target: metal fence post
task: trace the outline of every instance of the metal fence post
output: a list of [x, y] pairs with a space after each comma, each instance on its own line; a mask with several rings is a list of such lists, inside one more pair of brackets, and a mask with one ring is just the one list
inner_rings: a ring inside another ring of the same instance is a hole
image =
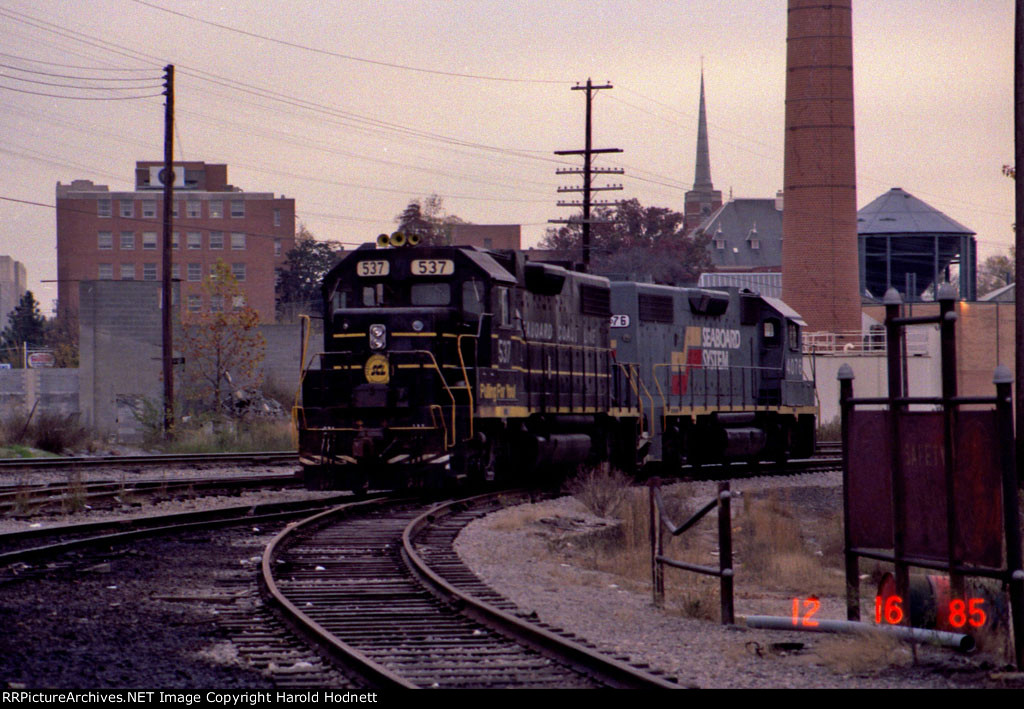
[[721, 601], [721, 614], [722, 624], [734, 625], [733, 580], [732, 555], [731, 520], [731, 496], [730, 485], [727, 481], [718, 484], [718, 498], [719, 556], [721, 579], [720, 589]]
[[1003, 508], [1006, 539], [1006, 557], [1014, 641], [1015, 658], [1017, 670], [1024, 670], [1024, 571], [1022, 567], [1021, 535], [1019, 513], [1019, 490], [1015, 460], [1015, 450], [1012, 403], [1012, 375], [1008, 367], [1000, 365], [996, 368], [993, 380], [997, 391], [997, 419], [999, 428], [1000, 454], [1002, 468]]
[[658, 557], [662, 555], [663, 545], [661, 530], [661, 518], [656, 497], [656, 489], [660, 488], [660, 478], [653, 477], [648, 481], [649, 493], [651, 566], [652, 580], [652, 602], [655, 607], [663, 607], [664, 601], [664, 586], [663, 569]]
[[859, 594], [860, 590], [859, 575], [859, 557], [851, 552], [852, 546], [850, 530], [849, 487], [849, 436], [850, 418], [852, 405], [854, 372], [848, 364], [843, 363], [837, 374], [840, 385], [842, 465], [844, 490], [843, 499], [844, 550], [846, 586], [847, 620], [860, 621]]

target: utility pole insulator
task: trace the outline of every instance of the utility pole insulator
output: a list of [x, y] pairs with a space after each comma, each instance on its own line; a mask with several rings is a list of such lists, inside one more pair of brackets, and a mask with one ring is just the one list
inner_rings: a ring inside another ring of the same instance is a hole
[[590, 211], [592, 206], [616, 206], [619, 202], [591, 202], [591, 192], [596, 191], [621, 189], [621, 185], [598, 187], [592, 185], [593, 176], [599, 174], [623, 174], [622, 168], [593, 168], [592, 163], [592, 156], [596, 154], [621, 153], [623, 149], [613, 148], [600, 148], [596, 149], [592, 147], [592, 100], [594, 91], [613, 88], [611, 84], [594, 85], [589, 78], [585, 85], [575, 85], [571, 90], [586, 90], [585, 148], [581, 150], [570, 150], [554, 151], [555, 155], [581, 155], [584, 159], [583, 169], [556, 169], [556, 174], [581, 174], [584, 182], [581, 187], [560, 187], [557, 192], [583, 192], [583, 201], [559, 201], [557, 206], [581, 206], [583, 213], [582, 219], [556, 220], [549, 220], [550, 223], [582, 224], [582, 255], [585, 268], [589, 267], [591, 239], [590, 226], [596, 223], [611, 223], [607, 219], [591, 220]]

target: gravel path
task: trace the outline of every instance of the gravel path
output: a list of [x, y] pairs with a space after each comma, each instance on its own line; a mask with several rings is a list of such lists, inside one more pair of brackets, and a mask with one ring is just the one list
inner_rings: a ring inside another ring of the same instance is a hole
[[[765, 631], [719, 625], [717, 607], [712, 621], [684, 617], [678, 611], [654, 609], [648, 584], [581, 567], [579, 549], [587, 535], [565, 531], [570, 529], [599, 530], [609, 523], [588, 513], [576, 499], [566, 498], [506, 509], [471, 524], [457, 539], [456, 549], [465, 562], [488, 583], [527, 612], [536, 612], [540, 619], [664, 671], [685, 685], [713, 688], [887, 688], [1024, 687], [1024, 677], [999, 667], [995, 658], [977, 655], [967, 657], [943, 650], [918, 647], [916, 665], [909, 647], [899, 643], [810, 633]], [[749, 495], [775, 487], [775, 494], [805, 510], [816, 504], [823, 512], [840, 500], [836, 475], [734, 484]], [[736, 614], [790, 615], [790, 595], [744, 586], [741, 569], [737, 574]], [[821, 618], [845, 619], [844, 606], [839, 599], [822, 597]], [[699, 485], [701, 501], [714, 491], [714, 484]], [[804, 643], [800, 651], [786, 651], [778, 643]], [[702, 523], [714, 528], [714, 521]]]

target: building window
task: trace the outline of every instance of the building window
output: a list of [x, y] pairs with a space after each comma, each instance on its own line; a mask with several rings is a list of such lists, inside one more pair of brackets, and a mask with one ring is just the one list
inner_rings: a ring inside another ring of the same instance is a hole
[[113, 247], [112, 232], [98, 232], [98, 250], [112, 250]]
[[231, 218], [244, 218], [245, 214], [245, 204], [244, 200], [231, 200]]
[[156, 250], [158, 237], [156, 232], [143, 232], [142, 237], [142, 246], [143, 250]]
[[726, 243], [724, 239], [714, 239], [715, 248], [718, 250], [724, 250]]
[[143, 263], [143, 280], [148, 281], [153, 281], [157, 280], [157, 263]]
[[179, 211], [178, 200], [172, 200], [172, 217], [176, 219], [179, 217]]
[[280, 239], [274, 239], [274, 256], [282, 256], [282, 244]]
[[179, 250], [180, 242], [180, 232], [172, 232], [172, 250]]
[[231, 250], [245, 250], [246, 246], [246, 237], [245, 233], [231, 233]]
[[134, 218], [134, 204], [133, 200], [120, 200], [120, 216], [126, 218]]
[[211, 281], [217, 281], [217, 263], [209, 263], [209, 277]]
[[273, 209], [273, 222], [274, 226], [281, 226], [281, 209]]
[[155, 200], [142, 200], [142, 218], [156, 218], [156, 204]]
[[186, 200], [186, 218], [201, 218], [201, 202], [197, 200]]
[[111, 199], [97, 199], [97, 217], [111, 218], [112, 214]]
[[190, 282], [200, 282], [202, 277], [201, 263], [187, 263], [187, 280]]
[[223, 200], [212, 200], [208, 202], [209, 216], [211, 218], [223, 218]]
[[120, 237], [120, 250], [134, 250], [135, 246], [135, 236], [134, 232], [121, 232]]
[[242, 282], [246, 280], [246, 263], [232, 263], [231, 270], [232, 270], [232, 274], [237, 281]]
[[245, 295], [236, 295], [232, 297], [232, 306], [233, 310], [237, 311], [243, 309], [245, 306]]
[[188, 312], [199, 312], [201, 308], [201, 296], [197, 294], [190, 294], [188, 297]]
[[113, 280], [113, 265], [108, 263], [99, 263], [98, 266], [98, 278], [101, 280]]
[[212, 250], [223, 250], [224, 246], [224, 236], [223, 232], [217, 231], [211, 231], [209, 234], [209, 248]]
[[120, 269], [120, 280], [135, 280], [135, 269], [134, 264], [121, 264]]
[[180, 280], [181, 276], [180, 275], [180, 263], [172, 263], [172, 280]]
[[760, 246], [760, 239], [749, 239], [749, 244], [751, 249], [755, 250], [759, 250]]
[[212, 295], [210, 301], [210, 311], [215, 313], [223, 311], [224, 303], [224, 296], [220, 295]]
[[187, 232], [187, 248], [190, 250], [200, 250], [202, 247], [202, 236], [201, 232]]

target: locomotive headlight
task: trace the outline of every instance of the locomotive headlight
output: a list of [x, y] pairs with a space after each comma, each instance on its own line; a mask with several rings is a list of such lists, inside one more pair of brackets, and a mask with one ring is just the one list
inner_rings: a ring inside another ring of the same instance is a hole
[[369, 345], [371, 350], [379, 350], [384, 349], [386, 342], [386, 327], [382, 324], [372, 324], [369, 329]]
[[414, 320], [412, 323], [412, 329], [416, 332], [420, 332], [423, 330], [424, 326], [423, 322], [420, 320]]

